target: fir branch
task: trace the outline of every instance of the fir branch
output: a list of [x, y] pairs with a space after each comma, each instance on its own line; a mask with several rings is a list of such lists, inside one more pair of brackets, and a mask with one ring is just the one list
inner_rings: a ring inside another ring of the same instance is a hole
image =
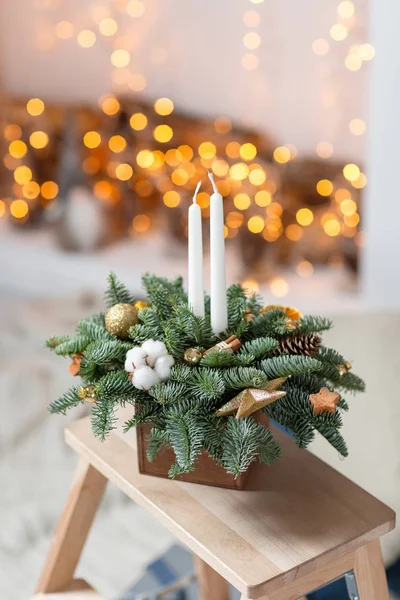
[[45, 341], [45, 347], [49, 348], [49, 349], [53, 350], [65, 342], [69, 341], [70, 340], [72, 336], [68, 335], [63, 335], [59, 336], [54, 336]]
[[157, 384], [151, 387], [149, 391], [149, 394], [157, 403], [166, 405], [179, 402], [180, 400], [184, 398], [187, 393], [188, 389], [188, 384], [179, 382], [169, 379], [168, 381]]
[[339, 381], [336, 383], [336, 387], [343, 390], [354, 392], [366, 392], [366, 386], [364, 381], [354, 373], [348, 372], [340, 377]]
[[267, 337], [261, 337], [263, 338], [258, 338], [245, 342], [236, 356], [239, 363], [243, 365], [249, 365], [260, 359], [265, 358], [267, 354], [271, 353], [278, 348], [279, 342], [273, 338]]
[[116, 403], [112, 398], [106, 397], [102, 398], [98, 397], [92, 408], [91, 423], [93, 434], [102, 441], [104, 441], [109, 433], [114, 429], [116, 419], [115, 415]]
[[180, 363], [177, 363], [172, 367], [171, 372], [171, 379], [175, 381], [181, 382], [185, 382], [190, 378], [192, 369], [188, 365]]
[[68, 410], [77, 406], [84, 403], [84, 400], [79, 397], [77, 392], [79, 386], [75, 386], [67, 391], [62, 395], [55, 401], [50, 404], [48, 408], [49, 412], [54, 413], [64, 414], [65, 415]]
[[241, 419], [237, 419], [233, 417], [228, 417], [226, 428], [222, 437], [222, 463], [226, 471], [236, 477], [247, 470], [249, 466], [257, 457], [259, 450], [259, 429], [253, 418], [249, 417]]
[[164, 447], [170, 442], [168, 433], [164, 430], [153, 427], [149, 434], [147, 438], [147, 459], [151, 462], [155, 459], [159, 451]]
[[321, 371], [322, 367], [322, 363], [315, 359], [307, 356], [291, 355], [282, 355], [264, 360], [260, 362], [260, 368], [266, 375], [270, 379], [274, 379], [280, 377], [287, 377], [293, 375], [298, 375], [313, 372]]
[[63, 342], [57, 345], [54, 349], [56, 354], [63, 356], [71, 355], [77, 353], [83, 353], [91, 340], [88, 336], [80, 335], [70, 337]]
[[202, 428], [204, 437], [203, 443], [206, 450], [214, 460], [220, 463], [222, 459], [222, 446], [221, 442], [224, 429], [224, 424], [223, 420], [215, 416], [215, 414], [208, 414], [206, 415], [200, 415], [198, 418]]
[[166, 422], [166, 426], [170, 441], [176, 456], [176, 461], [180, 468], [187, 472], [193, 469], [195, 464], [196, 459], [201, 450], [203, 439], [203, 431], [192, 414], [179, 416], [173, 415], [169, 415]]
[[138, 402], [145, 402], [149, 400], [148, 394], [134, 387], [128, 377], [128, 375], [125, 371], [119, 370], [117, 371], [112, 371], [103, 376], [97, 383], [97, 391], [99, 396], [115, 401], [122, 405], [123, 405], [127, 402], [131, 403]]
[[136, 408], [136, 414], [130, 419], [124, 423], [124, 433], [128, 432], [132, 428], [136, 426], [141, 423], [150, 423], [154, 421], [154, 417], [160, 412], [161, 408], [153, 402], [149, 401], [141, 404]]
[[225, 383], [226, 390], [238, 390], [248, 388], [262, 388], [268, 381], [268, 379], [262, 371], [254, 367], [241, 367], [241, 366], [222, 371], [222, 375]]
[[292, 332], [293, 335], [297, 335], [300, 330], [302, 334], [306, 335], [312, 333], [317, 333], [325, 331], [331, 329], [332, 325], [332, 321], [330, 319], [323, 317], [306, 315], [299, 320], [298, 329]]
[[77, 333], [83, 336], [89, 337], [91, 341], [117, 340], [117, 338], [106, 329], [104, 323], [100, 323], [95, 320], [87, 319], [80, 321], [77, 326]]
[[257, 428], [258, 432], [255, 432], [255, 436], [257, 440], [258, 446], [258, 455], [259, 461], [263, 463], [268, 465], [272, 465], [281, 455], [281, 449], [279, 445], [273, 437], [271, 432], [260, 423], [256, 423]]
[[200, 399], [213, 399], [221, 397], [225, 390], [224, 380], [222, 374], [213, 369], [203, 368], [197, 371], [193, 371], [190, 381], [188, 383], [194, 396]]
[[254, 319], [246, 337], [250, 338], [270, 336], [271, 337], [280, 337], [285, 335], [288, 333], [287, 326], [287, 317], [284, 311], [280, 309], [272, 309], [259, 315]]
[[204, 367], [219, 368], [223, 368], [235, 365], [237, 364], [237, 360], [236, 355], [231, 352], [230, 350], [226, 350], [218, 348], [213, 349], [208, 351], [206, 355], [201, 359], [200, 365]]
[[105, 302], [108, 308], [110, 308], [117, 304], [124, 303], [129, 304], [133, 304], [134, 300], [133, 296], [130, 293], [126, 286], [119, 281], [114, 273], [110, 272], [108, 279], [108, 288], [105, 294]]
[[102, 365], [116, 361], [122, 363], [124, 362], [127, 351], [132, 348], [132, 344], [128, 342], [124, 342], [115, 339], [113, 340], [101, 340], [90, 343], [85, 350], [85, 357], [87, 361], [95, 363], [98, 365]]
[[333, 349], [328, 347], [320, 346], [316, 354], [315, 353], [315, 357], [322, 362], [331, 364], [336, 365], [342, 365], [345, 363], [345, 359], [340, 353]]

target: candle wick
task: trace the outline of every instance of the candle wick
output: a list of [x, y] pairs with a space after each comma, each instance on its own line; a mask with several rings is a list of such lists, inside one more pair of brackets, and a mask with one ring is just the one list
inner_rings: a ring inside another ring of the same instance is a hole
[[196, 204], [197, 202], [197, 195], [201, 186], [201, 181], [199, 181], [196, 187], [196, 189], [193, 196], [193, 203]]
[[212, 185], [214, 192], [215, 193], [219, 193], [218, 190], [218, 189], [214, 180], [214, 176], [213, 176], [212, 172], [208, 171], [208, 176], [212, 184]]

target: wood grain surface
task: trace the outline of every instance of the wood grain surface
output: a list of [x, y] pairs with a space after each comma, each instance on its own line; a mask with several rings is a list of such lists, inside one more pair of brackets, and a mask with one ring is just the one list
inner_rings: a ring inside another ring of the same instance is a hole
[[66, 440], [69, 445], [132, 499], [151, 513], [203, 560], [244, 594], [248, 598], [261, 598], [300, 578], [305, 577], [383, 535], [394, 527], [395, 516], [392, 510], [308, 452], [298, 449], [290, 438], [275, 429], [274, 434], [282, 446], [284, 457], [272, 467], [258, 466], [253, 470], [245, 490], [241, 491], [210, 487], [144, 476], [139, 473], [136, 450], [114, 433], [103, 444], [93, 437], [89, 419], [85, 418], [71, 424], [66, 430]]

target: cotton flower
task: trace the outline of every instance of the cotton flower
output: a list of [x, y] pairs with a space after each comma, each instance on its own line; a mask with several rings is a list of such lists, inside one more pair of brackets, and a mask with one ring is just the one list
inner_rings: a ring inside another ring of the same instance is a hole
[[141, 366], [136, 369], [133, 373], [132, 378], [132, 382], [135, 388], [145, 391], [148, 391], [154, 384], [160, 383], [161, 379], [153, 369], [149, 366]]
[[154, 367], [156, 361], [159, 357], [167, 355], [168, 353], [167, 349], [165, 345], [162, 341], [152, 340], [154, 339], [149, 339], [144, 342], [141, 347], [147, 354], [147, 364], [152, 367]]
[[134, 347], [127, 352], [125, 362], [125, 370], [132, 375], [132, 383], [135, 388], [142, 390], [147, 391], [154, 385], [166, 380], [170, 376], [171, 368], [174, 364], [174, 360], [173, 356], [169, 354], [164, 342], [150, 339], [144, 342], [141, 347]]
[[157, 374], [161, 380], [165, 380], [169, 378], [171, 372], [171, 368], [175, 362], [173, 356], [169, 354], [165, 356], [161, 356], [156, 360], [154, 369]]
[[139, 347], [135, 347], [130, 350], [126, 353], [125, 367], [125, 371], [130, 372], [128, 373], [133, 373], [135, 369], [146, 365], [146, 358], [147, 356], [146, 351]]

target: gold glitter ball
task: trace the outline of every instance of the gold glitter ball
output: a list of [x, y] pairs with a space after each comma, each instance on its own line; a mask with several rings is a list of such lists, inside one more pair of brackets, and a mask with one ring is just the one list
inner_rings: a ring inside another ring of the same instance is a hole
[[133, 304], [134, 308], [138, 311], [142, 309], [146, 308], [149, 306], [147, 302], [146, 301], [138, 300]]
[[199, 350], [194, 348], [190, 348], [184, 351], [184, 361], [190, 364], [195, 365], [199, 363], [202, 357], [202, 352]]
[[133, 305], [121, 303], [110, 308], [105, 317], [105, 325], [107, 330], [114, 335], [125, 340], [128, 336], [128, 332], [131, 326], [138, 324], [138, 317], [137, 310]]

